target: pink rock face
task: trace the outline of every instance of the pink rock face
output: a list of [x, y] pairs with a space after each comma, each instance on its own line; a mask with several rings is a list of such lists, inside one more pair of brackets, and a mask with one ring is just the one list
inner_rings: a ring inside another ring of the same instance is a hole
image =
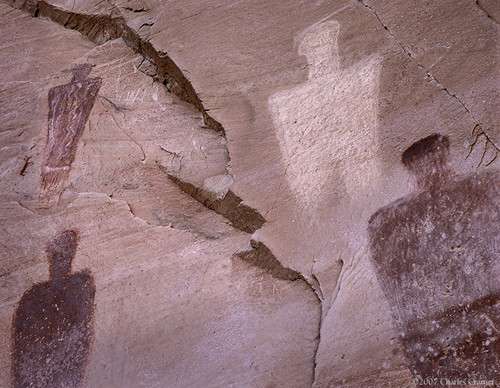
[[68, 230], [53, 238], [48, 244], [47, 251], [50, 267], [50, 281], [35, 285], [23, 295], [15, 314], [13, 321], [14, 341], [12, 357], [12, 363], [14, 379], [14, 387], [18, 388], [31, 386], [46, 387], [78, 387], [82, 381], [89, 353], [92, 334], [92, 324], [95, 288], [92, 276], [86, 271], [71, 274], [71, 264], [76, 252], [78, 240], [76, 231]]
[[52, 88], [49, 92], [48, 138], [44, 154], [41, 177], [42, 188], [50, 195], [58, 191], [60, 182], [64, 181], [68, 174], [76, 153], [78, 142], [82, 135], [102, 82], [102, 78], [88, 78], [93, 65], [86, 64], [77, 66], [73, 70], [73, 78], [69, 83]]
[[[0, 334], [0, 386], [43, 384], [95, 387], [285, 387], [344, 388], [415, 387], [415, 378], [498, 380], [499, 236], [500, 68], [497, 0], [384, 1], [212, 0], [4, 0], [0, 2]], [[62, 257], [72, 258], [77, 245], [69, 230], [79, 230], [78, 252], [70, 270], [69, 259], [47, 265], [46, 241], [61, 241]], [[53, 337], [45, 323], [65, 336]]]
[[370, 222], [372, 257], [383, 290], [390, 304], [395, 322], [403, 345], [410, 370], [417, 378], [459, 380], [476, 379], [499, 380], [500, 346], [498, 328], [500, 324], [500, 289], [494, 268], [500, 260], [498, 249], [500, 245], [500, 189], [498, 172], [480, 173], [463, 177], [451, 176], [448, 167], [448, 138], [438, 135], [432, 135], [417, 142], [403, 154], [403, 162], [415, 175], [420, 187], [420, 191], [385, 207], [374, 215]]
[[[0, 193], [6, 213], [0, 217], [0, 296], [0, 386], [105, 387], [265, 386], [309, 386], [314, 376], [313, 359], [318, 340], [319, 304], [313, 291], [300, 275], [283, 267], [264, 246], [247, 254], [251, 235], [267, 221], [228, 188], [234, 179], [227, 171], [228, 155], [226, 138], [196, 105], [182, 100], [152, 74], [172, 74], [170, 65], [161, 60], [151, 64], [119, 38], [94, 46], [81, 33], [57, 25], [68, 15], [41, 2], [39, 12], [50, 20], [35, 18], [0, 3], [0, 31], [16, 30], [21, 40], [39, 39], [33, 56], [20, 58], [21, 66], [12, 66], [2, 85], [2, 101], [20, 101], [24, 111], [11, 109], [5, 114], [10, 130], [3, 132], [0, 162], [4, 167]], [[115, 19], [70, 14], [70, 24], [108, 37]], [[63, 230], [78, 230], [80, 238], [72, 273], [67, 262], [76, 249], [73, 239], [59, 236]], [[56, 236], [51, 251], [63, 256], [51, 268], [51, 278], [44, 245]], [[45, 193], [56, 206], [40, 210], [40, 169]], [[88, 64], [77, 69], [70, 83], [65, 71], [80, 63], [95, 63], [90, 77]], [[5, 58], [18, 59], [19, 50], [1, 51]], [[20, 228], [33, 232], [20, 239]], [[49, 142], [44, 130], [49, 116]]]

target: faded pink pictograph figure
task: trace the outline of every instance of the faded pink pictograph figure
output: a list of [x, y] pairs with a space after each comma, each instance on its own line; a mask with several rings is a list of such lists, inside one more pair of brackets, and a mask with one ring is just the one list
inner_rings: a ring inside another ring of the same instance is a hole
[[309, 70], [307, 82], [290, 89], [282, 91], [270, 97], [269, 104], [285, 168], [285, 178], [296, 198], [303, 208], [310, 213], [319, 207], [326, 188], [337, 187], [339, 191], [351, 193], [369, 186], [380, 170], [376, 155], [377, 99], [380, 65], [380, 61], [377, 55], [370, 56], [348, 68], [341, 68], [337, 42], [340, 28], [339, 22], [334, 21], [326, 21], [313, 26], [302, 34], [298, 50], [300, 55], [306, 55]]
[[82, 135], [102, 82], [102, 78], [88, 78], [92, 67], [91, 63], [73, 67], [73, 78], [69, 83], [52, 88], [49, 92], [48, 138], [44, 153], [41, 175], [41, 184], [44, 191], [44, 196], [49, 196], [58, 192], [60, 188], [60, 183], [66, 179], [76, 154], [78, 142]]

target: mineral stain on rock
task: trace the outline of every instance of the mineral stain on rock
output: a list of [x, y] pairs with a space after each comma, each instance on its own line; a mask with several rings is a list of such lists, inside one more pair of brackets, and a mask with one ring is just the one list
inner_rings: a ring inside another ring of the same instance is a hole
[[390, 303], [394, 320], [398, 328], [409, 368], [416, 377], [438, 379], [438, 383], [459, 379], [492, 380], [500, 381], [500, 290], [498, 276], [500, 249], [500, 177], [497, 171], [478, 173], [466, 176], [456, 176], [451, 173], [448, 162], [449, 142], [446, 137], [434, 134], [413, 144], [403, 155], [402, 162], [416, 177], [419, 187], [418, 191], [381, 209], [372, 216], [369, 225], [372, 260], [385, 295]]
[[73, 78], [69, 83], [52, 88], [49, 92], [48, 138], [44, 153], [44, 159], [42, 164], [41, 181], [42, 187], [49, 195], [57, 192], [59, 183], [67, 177], [72, 163], [75, 157], [78, 142], [82, 135], [102, 82], [102, 78], [88, 78], [92, 67], [91, 63], [73, 67]]
[[68, 230], [51, 239], [46, 250], [50, 266], [50, 281], [35, 285], [23, 295], [13, 318], [13, 347], [12, 358], [13, 384], [15, 388], [36, 386], [37, 387], [78, 387], [82, 380], [90, 348], [95, 288], [92, 276], [88, 271], [71, 274], [71, 264], [77, 249], [78, 237], [76, 231]]

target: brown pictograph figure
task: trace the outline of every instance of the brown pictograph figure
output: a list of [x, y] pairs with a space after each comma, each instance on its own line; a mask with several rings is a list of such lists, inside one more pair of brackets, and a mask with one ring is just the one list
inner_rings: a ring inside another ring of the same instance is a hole
[[76, 153], [78, 142], [82, 135], [102, 82], [102, 78], [88, 78], [92, 67], [91, 63], [73, 67], [73, 78], [69, 83], [52, 88], [49, 92], [48, 138], [44, 153], [44, 157], [42, 165], [41, 180], [42, 187], [49, 196], [59, 191], [59, 185], [67, 176]]
[[91, 274], [86, 271], [71, 274], [71, 264], [76, 252], [78, 241], [77, 233], [72, 230], [67, 230], [50, 240], [46, 250], [50, 266], [50, 281], [35, 285], [23, 295], [13, 318], [13, 341], [12, 364], [14, 388], [29, 387], [78, 387], [83, 378], [91, 343], [95, 287]]
[[436, 385], [446, 385], [447, 381], [494, 380], [500, 384], [500, 287], [498, 275], [500, 259], [500, 174], [495, 171], [477, 173], [466, 176], [452, 175], [449, 163], [449, 142], [446, 137], [434, 134], [415, 143], [403, 153], [402, 162], [415, 176], [419, 187], [418, 191], [381, 209], [372, 216], [369, 227], [372, 260], [385, 295], [391, 306], [393, 317], [401, 338], [409, 368], [416, 377], [435, 379]]

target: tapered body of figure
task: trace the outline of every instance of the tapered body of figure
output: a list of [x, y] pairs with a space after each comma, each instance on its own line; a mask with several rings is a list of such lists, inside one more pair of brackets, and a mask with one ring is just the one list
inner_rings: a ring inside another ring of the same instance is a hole
[[14, 387], [78, 387], [83, 378], [91, 342], [95, 287], [92, 277], [89, 272], [71, 273], [71, 264], [77, 250], [77, 232], [68, 230], [53, 238], [47, 246], [47, 253], [50, 265], [50, 281], [35, 285], [23, 295], [14, 316], [13, 322], [14, 340], [12, 357], [13, 367]]
[[73, 70], [73, 78], [69, 83], [52, 88], [49, 92], [48, 140], [45, 148], [41, 174], [42, 186], [48, 196], [58, 191], [59, 185], [67, 176], [75, 157], [78, 142], [82, 135], [102, 82], [102, 78], [88, 78], [93, 65], [87, 64], [76, 66]]
[[403, 155], [403, 163], [415, 176], [419, 186], [417, 192], [393, 203], [380, 210], [372, 216], [369, 226], [373, 264], [385, 295], [391, 305], [393, 316], [403, 344], [409, 368], [416, 377], [435, 379], [440, 384], [455, 381], [500, 380], [500, 285], [498, 274], [500, 259], [500, 177], [497, 171], [483, 172], [465, 176], [452, 175], [448, 163], [449, 145], [447, 137], [434, 134], [412, 145]]

